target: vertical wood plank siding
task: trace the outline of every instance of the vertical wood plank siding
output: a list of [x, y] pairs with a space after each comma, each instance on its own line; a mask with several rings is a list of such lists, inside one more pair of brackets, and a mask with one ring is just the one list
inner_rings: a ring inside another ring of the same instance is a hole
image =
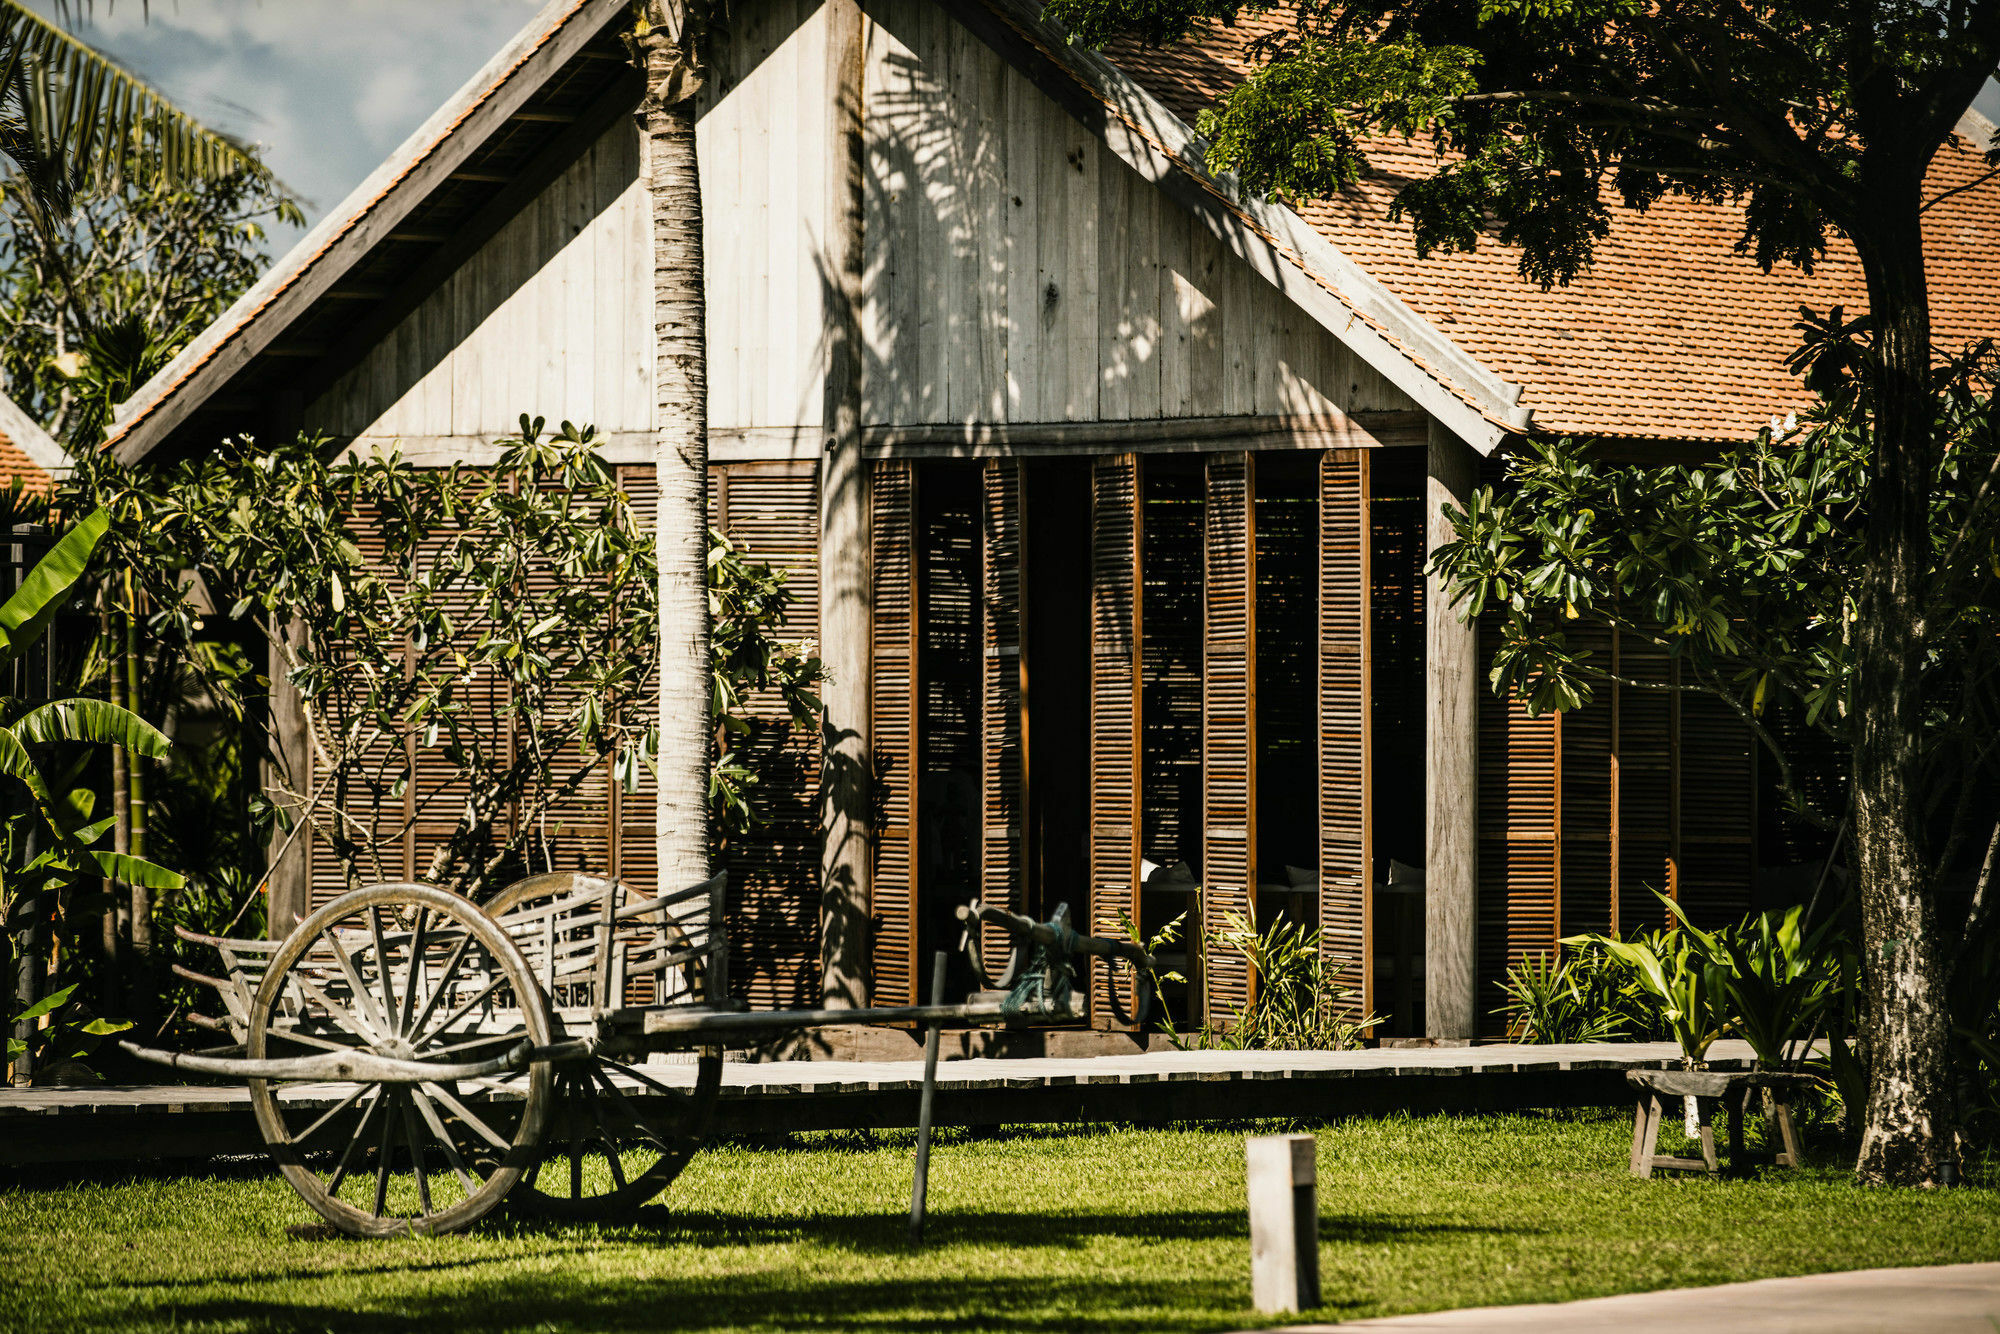
[[[1239, 452], [1208, 456], [1204, 521], [1206, 576], [1203, 785], [1204, 803], [1202, 898], [1204, 935], [1224, 929], [1231, 913], [1255, 924], [1256, 916], [1255, 633], [1255, 560], [1252, 456]], [[1246, 959], [1234, 950], [1212, 949], [1205, 962], [1205, 1011], [1214, 1022], [1225, 1022], [1250, 1002], [1251, 984]]]
[[[1012, 911], [1023, 911], [1025, 874], [1022, 695], [1024, 666], [1021, 579], [1021, 503], [1020, 464], [1011, 460], [991, 460], [983, 467], [983, 659], [981, 749], [982, 827], [981, 897], [986, 903]], [[1002, 928], [987, 927], [982, 934], [988, 976], [998, 976], [1011, 951], [1011, 938]]]
[[1324, 956], [1330, 969], [1339, 969], [1339, 984], [1353, 990], [1359, 1016], [1374, 1009], [1372, 923], [1373, 848], [1372, 843], [1372, 609], [1373, 565], [1368, 452], [1357, 450], [1327, 451], [1320, 463], [1319, 728], [1319, 915]]
[[[1141, 623], [1137, 585], [1140, 572], [1139, 531], [1141, 459], [1135, 455], [1101, 456], [1093, 465], [1091, 569], [1090, 902], [1092, 934], [1123, 937], [1122, 917], [1138, 922], [1138, 828]], [[1115, 1027], [1109, 971], [1093, 962], [1091, 976], [1091, 1014], [1095, 1028]], [[1130, 996], [1123, 998], [1124, 1012], [1131, 1014]]]
[[[727, 906], [732, 990], [754, 1007], [804, 1007], [815, 1003], [818, 994], [819, 838], [817, 804], [820, 740], [817, 727], [795, 728], [776, 692], [754, 692], [744, 703], [753, 732], [733, 743], [759, 776], [754, 794], [763, 822], [727, 847], [719, 865], [731, 875]], [[817, 466], [811, 461], [711, 465], [711, 518], [750, 558], [784, 570], [792, 601], [778, 635], [787, 640], [816, 640], [819, 634], [819, 527]], [[628, 838], [623, 851], [630, 862], [639, 851]]]
[[873, 738], [872, 756], [878, 783], [878, 820], [872, 890], [872, 1001], [879, 1005], [912, 1004], [918, 997], [915, 929], [917, 801], [916, 714], [916, 472], [908, 462], [884, 461], [871, 468], [873, 564], [872, 700]]

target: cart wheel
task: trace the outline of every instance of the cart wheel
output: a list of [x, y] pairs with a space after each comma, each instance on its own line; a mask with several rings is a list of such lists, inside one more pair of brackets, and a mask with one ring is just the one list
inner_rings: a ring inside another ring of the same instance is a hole
[[[462, 1065], [500, 1056], [524, 1040], [541, 1047], [550, 1041], [551, 1023], [545, 1002], [519, 949], [489, 917], [466, 899], [426, 885], [382, 884], [348, 892], [305, 919], [276, 952], [250, 1011], [247, 1053], [252, 1060], [357, 1048], [400, 1059]], [[282, 1171], [301, 1196], [332, 1225], [359, 1237], [448, 1232], [468, 1226], [494, 1208], [539, 1157], [539, 1137], [552, 1102], [549, 1064], [538, 1061], [511, 1079], [399, 1083], [316, 1083], [251, 1079], [249, 1089], [260, 1129]]]
[[[662, 1070], [598, 1057], [564, 1062], [552, 1072], [553, 1107], [543, 1136], [541, 1161], [530, 1168], [511, 1201], [525, 1211], [568, 1220], [604, 1219], [635, 1209], [660, 1193], [679, 1175], [705, 1135], [719, 1091], [723, 1064], [720, 1048], [698, 1051], [691, 1081], [661, 1079]], [[558, 954], [590, 940], [600, 916], [602, 880], [562, 872], [529, 877], [506, 887], [485, 906], [501, 926], [539, 909], [587, 895], [591, 902], [545, 925], [539, 916], [528, 929], [510, 928], [534, 968], [551, 946]], [[684, 945], [687, 939], [675, 921], [646, 918], [628, 922], [620, 932], [661, 937], [670, 948]], [[621, 882], [613, 882], [614, 909], [642, 899]], [[559, 983], [555, 1000], [587, 1001]], [[699, 995], [703, 979], [695, 964], [688, 982]]]

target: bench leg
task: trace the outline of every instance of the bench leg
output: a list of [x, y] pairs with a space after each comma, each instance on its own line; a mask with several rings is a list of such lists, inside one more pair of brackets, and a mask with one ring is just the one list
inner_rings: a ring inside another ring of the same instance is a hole
[[1710, 1176], [1719, 1175], [1720, 1168], [1716, 1148], [1714, 1128], [1712, 1122], [1712, 1111], [1715, 1100], [1710, 1098], [1696, 1098], [1695, 1102], [1699, 1137], [1702, 1151], [1702, 1157]]
[[1631, 1162], [1631, 1172], [1635, 1177], [1650, 1178], [1653, 1172], [1653, 1165], [1662, 1116], [1662, 1106], [1657, 1095], [1639, 1099], [1636, 1110]]
[[1736, 1095], [1725, 1099], [1725, 1108], [1727, 1120], [1729, 1159], [1732, 1171], [1741, 1172], [1747, 1170], [1743, 1132], [1743, 1118], [1750, 1092], [1746, 1087]]
[[1773, 1155], [1776, 1165], [1797, 1169], [1802, 1161], [1794, 1123], [1788, 1102], [1774, 1097], [1771, 1106], [1771, 1118], [1774, 1122], [1783, 1148], [1783, 1152]]

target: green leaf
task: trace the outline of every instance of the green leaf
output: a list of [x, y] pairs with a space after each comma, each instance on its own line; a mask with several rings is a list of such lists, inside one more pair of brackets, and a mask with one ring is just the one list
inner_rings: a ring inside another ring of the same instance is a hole
[[165, 758], [172, 744], [164, 734], [132, 712], [103, 700], [74, 698], [42, 704], [21, 717], [13, 726], [14, 733], [26, 744], [45, 744], [64, 741], [122, 745], [134, 754], [153, 759]]
[[14, 1018], [16, 1023], [35, 1020], [52, 1013], [66, 1003], [78, 984], [73, 984], [44, 997], [39, 1001], [16, 1014]]
[[89, 854], [107, 877], [129, 884], [158, 889], [173, 889], [182, 887], [185, 882], [182, 876], [141, 858], [114, 852], [94, 851]]
[[98, 1018], [81, 1027], [80, 1032], [94, 1036], [105, 1036], [110, 1034], [129, 1030], [134, 1026], [133, 1021]]
[[25, 785], [45, 812], [51, 803], [51, 797], [42, 774], [30, 755], [12, 729], [0, 728], [0, 773], [14, 777]]
[[100, 507], [78, 523], [44, 555], [0, 610], [0, 662], [15, 659], [41, 637], [68, 592], [87, 571], [91, 555], [109, 528], [109, 511]]

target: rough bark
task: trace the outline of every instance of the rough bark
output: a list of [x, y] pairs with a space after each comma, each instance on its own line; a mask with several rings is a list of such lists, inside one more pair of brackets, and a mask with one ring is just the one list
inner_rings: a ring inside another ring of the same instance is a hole
[[1856, 231], [1875, 327], [1873, 463], [1853, 652], [1855, 844], [1863, 926], [1865, 1007], [1862, 1036], [1870, 1083], [1856, 1177], [1865, 1184], [1937, 1185], [1950, 1181], [1956, 1163], [1949, 1091], [1947, 967], [1940, 940], [1922, 826], [1921, 775], [1923, 592], [1931, 557], [1929, 498], [1934, 467], [1929, 318], [1919, 210], [1920, 177], [1905, 177], [1876, 191], [1869, 225]]
[[712, 756], [710, 635], [706, 580], [707, 407], [702, 209], [693, 97], [700, 84], [684, 10], [671, 14], [655, 12], [654, 29], [643, 37], [649, 90], [642, 115], [646, 129], [655, 278], [656, 396], [655, 457], [659, 498], [656, 531], [660, 586], [660, 696], [657, 830], [660, 885], [669, 889], [699, 883], [709, 876], [708, 790]]

